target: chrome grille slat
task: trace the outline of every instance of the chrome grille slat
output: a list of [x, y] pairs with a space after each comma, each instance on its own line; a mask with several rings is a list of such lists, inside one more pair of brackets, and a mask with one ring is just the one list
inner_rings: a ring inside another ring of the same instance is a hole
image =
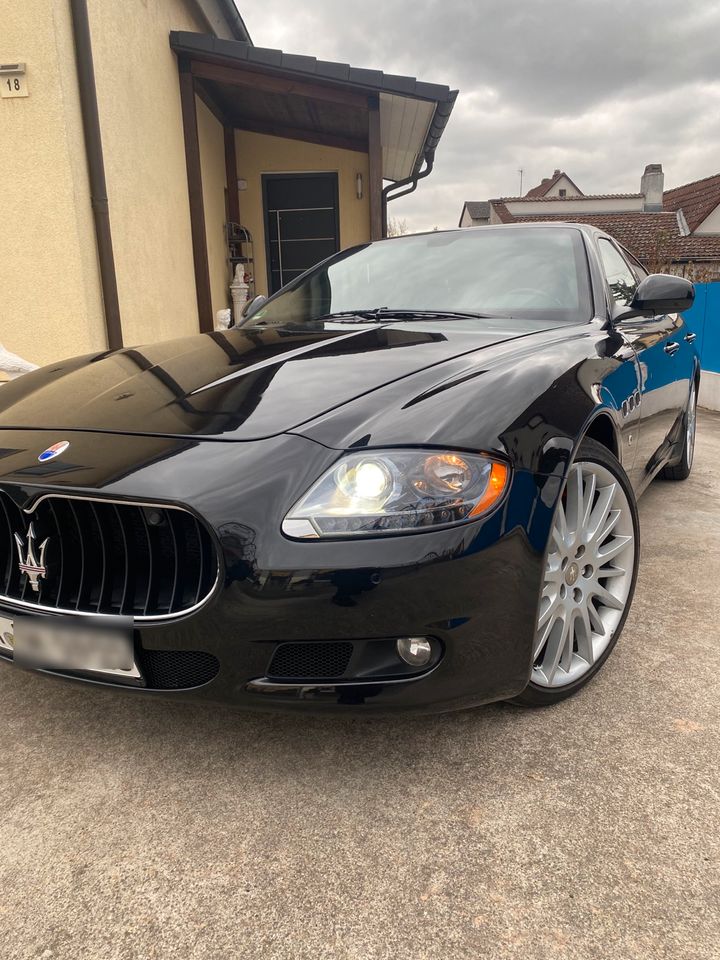
[[199, 559], [198, 582], [195, 594], [195, 604], [198, 601], [201, 590], [203, 567], [203, 545], [199, 526], [196, 520], [194, 520], [195, 529], [198, 539], [198, 555]]
[[148, 549], [148, 569], [147, 584], [143, 614], [147, 615], [148, 608], [150, 604], [153, 582], [153, 555], [152, 540], [144, 510], [140, 509], [138, 512], [142, 522], [142, 526]]
[[[51, 516], [54, 526], [54, 534], [57, 538], [59, 563], [58, 574], [58, 597], [62, 596], [64, 569], [64, 549], [55, 507], [52, 500], [49, 500], [48, 503]], [[0, 500], [4, 499], [0, 496]]]
[[13, 559], [15, 555], [14, 547], [15, 547], [12, 525], [7, 506], [5, 502], [5, 498], [0, 498], [0, 502], [6, 527], [2, 534], [4, 543], [5, 541], [8, 545], [5, 574], [4, 591], [6, 594], [10, 587], [13, 568]]
[[113, 511], [120, 531], [123, 550], [123, 583], [118, 613], [121, 613], [125, 606], [129, 582], [130, 571], [128, 547], [127, 539], [121, 516], [116, 505], [113, 505]]
[[[218, 560], [214, 542], [203, 524], [185, 509], [156, 504], [142, 504], [57, 494], [41, 496], [32, 509], [21, 510], [10, 496], [0, 488], [0, 551], [5, 542], [4, 558], [0, 553], [0, 599], [29, 608], [56, 612], [131, 616], [139, 620], [167, 619], [192, 611], [206, 600], [217, 582]], [[19, 570], [14, 532], [26, 539], [30, 522], [34, 524], [37, 544], [47, 537], [46, 573], [39, 581], [39, 592], [33, 592], [27, 576]]]
[[168, 526], [172, 542], [173, 570], [173, 577], [168, 610], [172, 611], [174, 607], [179, 579], [179, 570], [178, 561], [179, 557], [177, 541], [172, 513], [168, 514]]
[[85, 583], [85, 553], [83, 528], [79, 520], [77, 510], [73, 501], [68, 501], [69, 510], [74, 522], [75, 527], [77, 531], [77, 542], [79, 549], [79, 570], [78, 583], [74, 603], [76, 611], [81, 608], [82, 594], [83, 587]]
[[98, 512], [94, 503], [90, 502], [89, 506], [93, 516], [95, 524], [99, 533], [101, 548], [101, 577], [96, 608], [96, 612], [100, 611], [102, 607], [105, 594], [105, 587], [107, 578], [108, 556], [102, 524], [98, 516]]

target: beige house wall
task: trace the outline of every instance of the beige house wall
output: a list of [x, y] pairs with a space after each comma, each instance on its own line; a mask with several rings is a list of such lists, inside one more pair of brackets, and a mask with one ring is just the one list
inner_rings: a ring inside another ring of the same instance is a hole
[[177, 59], [168, 45], [171, 29], [203, 31], [205, 24], [190, 0], [131, 0], [121, 3], [90, 0], [89, 10], [101, 126], [124, 341], [128, 345], [196, 333], [198, 324]]
[[[262, 187], [262, 173], [275, 173], [337, 172], [338, 176], [340, 247], [344, 248], [370, 240], [370, 218], [368, 192], [368, 156], [364, 153], [238, 130], [236, 134], [236, 147], [238, 178], [246, 180], [248, 187], [239, 193], [241, 223], [251, 231], [254, 241], [256, 293], [267, 294], [267, 275]], [[363, 199], [358, 200], [356, 194], [356, 173], [362, 174], [365, 187]]]
[[720, 234], [720, 205], [717, 205], [711, 212], [704, 221], [701, 222], [694, 232], [701, 235], [708, 234]]
[[225, 227], [226, 221], [226, 176], [223, 126], [204, 103], [196, 96], [197, 117], [206, 233], [213, 316], [220, 310], [229, 306], [229, 285], [230, 279]]
[[[4, 224], [0, 236], [0, 344], [38, 365], [107, 347], [79, 98], [69, 3], [27, 0], [3, 8], [2, 61], [26, 61], [29, 98], [0, 99], [0, 210]], [[123, 337], [127, 345], [197, 333], [198, 321], [177, 60], [169, 46], [170, 30], [206, 31], [209, 23], [192, 0], [129, 0], [125, 3], [88, 2]], [[249, 188], [239, 194], [242, 222], [255, 236], [255, 272], [258, 292], [267, 290], [261, 175], [265, 173], [337, 172], [341, 247], [369, 240], [368, 159], [365, 153], [237, 131], [238, 176], [247, 180]], [[198, 124], [213, 312], [229, 305], [225, 234], [225, 163], [222, 125], [198, 99]], [[356, 199], [356, 174], [364, 176], [365, 197]], [[212, 17], [214, 0], [203, 0]]]
[[38, 364], [106, 347], [89, 187], [85, 159], [69, 9], [69, 3], [49, 3], [45, 0], [25, 0], [15, 4], [3, 4], [0, 59], [4, 62], [26, 61], [29, 97], [0, 100], [0, 198], [0, 343], [10, 350]]
[[563, 213], [570, 215], [586, 213], [613, 213], [631, 211], [643, 211], [643, 196], [636, 196], [611, 198], [583, 197], [561, 198], [546, 200], [525, 199], [505, 201], [507, 208], [515, 216], [531, 215], [545, 215]]
[[580, 193], [567, 177], [561, 177], [545, 195], [546, 196], [561, 197], [560, 190], [563, 189], [567, 191], [566, 196], [569, 197], [578, 197], [582, 195]]

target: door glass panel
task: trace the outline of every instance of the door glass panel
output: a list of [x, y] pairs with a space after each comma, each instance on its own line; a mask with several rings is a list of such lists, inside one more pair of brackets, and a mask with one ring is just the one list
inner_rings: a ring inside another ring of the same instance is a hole
[[616, 303], [627, 306], [631, 303], [638, 285], [634, 273], [614, 245], [608, 241], [601, 238], [598, 243], [605, 274], [611, 294]]

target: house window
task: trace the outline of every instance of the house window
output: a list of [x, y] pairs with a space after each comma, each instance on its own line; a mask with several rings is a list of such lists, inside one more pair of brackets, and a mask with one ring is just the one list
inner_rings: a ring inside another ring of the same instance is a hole
[[559, 191], [559, 196], [562, 197], [566, 197], [567, 193], [567, 192], [566, 188], [560, 188]]

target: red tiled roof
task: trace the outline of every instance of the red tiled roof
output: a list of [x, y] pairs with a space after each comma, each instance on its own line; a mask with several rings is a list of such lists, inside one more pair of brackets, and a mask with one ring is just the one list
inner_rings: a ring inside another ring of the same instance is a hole
[[665, 191], [663, 195], [663, 204], [665, 209], [676, 211], [682, 208], [689, 230], [693, 232], [720, 202], [720, 173], [712, 176]]
[[491, 206], [502, 223], [508, 223], [513, 222], [516, 218], [510, 212], [502, 200], [496, 200], [494, 201], [490, 201]]
[[577, 191], [582, 195], [582, 191], [566, 173], [562, 171], [556, 171], [551, 178], [547, 178], [537, 186], [529, 190], [524, 197], [529, 198], [543, 198], [547, 192], [564, 177], [568, 180]]
[[704, 235], [684, 236], [680, 234], [676, 213], [668, 211], [660, 212], [647, 212], [635, 211], [613, 214], [592, 214], [569, 216], [561, 214], [514, 216], [505, 209], [509, 217], [501, 222], [515, 223], [560, 222], [590, 224], [610, 234], [639, 259], [647, 263], [668, 260], [675, 262], [690, 261], [720, 261], [720, 235]]
[[633, 199], [641, 198], [644, 195], [640, 193], [614, 193], [616, 194], [583, 195], [579, 197], [537, 196], [532, 197], [528, 195], [520, 197], [504, 197], [492, 202], [524, 202], [528, 201], [535, 202], [559, 202], [563, 203], [578, 202], [582, 200]]

